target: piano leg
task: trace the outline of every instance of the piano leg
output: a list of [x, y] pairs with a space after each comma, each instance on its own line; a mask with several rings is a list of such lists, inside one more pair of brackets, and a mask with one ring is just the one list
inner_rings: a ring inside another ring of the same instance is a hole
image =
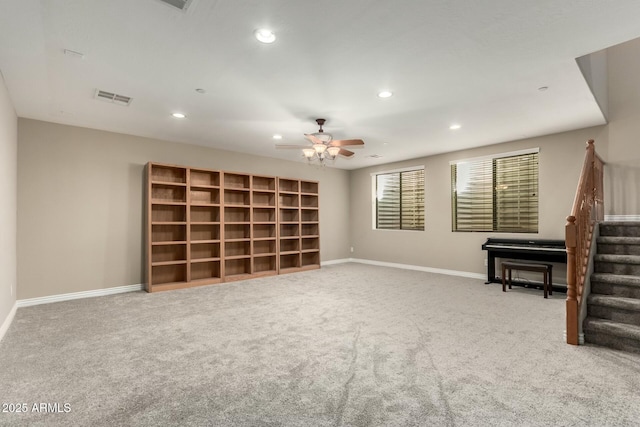
[[487, 284], [493, 283], [496, 280], [495, 275], [495, 255], [492, 255], [490, 250], [488, 254], [487, 273], [487, 281], [484, 283]]

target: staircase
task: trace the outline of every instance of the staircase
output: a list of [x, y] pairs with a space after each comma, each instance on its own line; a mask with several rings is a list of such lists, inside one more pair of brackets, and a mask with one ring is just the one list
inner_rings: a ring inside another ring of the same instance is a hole
[[640, 352], [640, 222], [604, 222], [599, 225], [600, 236], [597, 240], [594, 271], [591, 277], [591, 293], [587, 299], [587, 316], [583, 325], [585, 341], [591, 343], [625, 351]]

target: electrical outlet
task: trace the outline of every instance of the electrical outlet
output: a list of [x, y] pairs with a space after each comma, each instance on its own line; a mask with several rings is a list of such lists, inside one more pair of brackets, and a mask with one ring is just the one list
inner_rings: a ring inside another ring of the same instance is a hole
[[350, 252], [353, 253], [354, 251], [354, 247], [350, 247]]
[[484, 261], [484, 266], [487, 267], [488, 265], [488, 259], [485, 258]]

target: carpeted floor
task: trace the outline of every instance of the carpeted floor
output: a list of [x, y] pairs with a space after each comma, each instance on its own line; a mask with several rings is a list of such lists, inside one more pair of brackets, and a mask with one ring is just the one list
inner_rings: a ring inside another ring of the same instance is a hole
[[[546, 301], [539, 290], [515, 288], [504, 295], [499, 285], [486, 285], [480, 280], [356, 264], [325, 266], [321, 270], [158, 294], [132, 293], [21, 308], [0, 346], [0, 400], [5, 411], [10, 404], [27, 404], [27, 413], [0, 413], [0, 425], [146, 426], [193, 425], [230, 426], [381, 426], [640, 425], [640, 356], [591, 346], [576, 347], [563, 344], [565, 294], [555, 294]], [[35, 407], [59, 413], [34, 412]]]

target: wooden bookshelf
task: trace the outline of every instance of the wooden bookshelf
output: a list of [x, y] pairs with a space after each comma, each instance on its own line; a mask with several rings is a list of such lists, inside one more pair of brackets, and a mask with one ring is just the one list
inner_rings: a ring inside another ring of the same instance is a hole
[[224, 282], [315, 268], [320, 266], [319, 243], [318, 182], [210, 170], [149, 162], [147, 169], [147, 291], [151, 292]]
[[319, 187], [317, 182], [283, 178], [278, 178], [278, 237], [279, 273], [287, 273], [305, 270], [320, 268], [319, 223]]

